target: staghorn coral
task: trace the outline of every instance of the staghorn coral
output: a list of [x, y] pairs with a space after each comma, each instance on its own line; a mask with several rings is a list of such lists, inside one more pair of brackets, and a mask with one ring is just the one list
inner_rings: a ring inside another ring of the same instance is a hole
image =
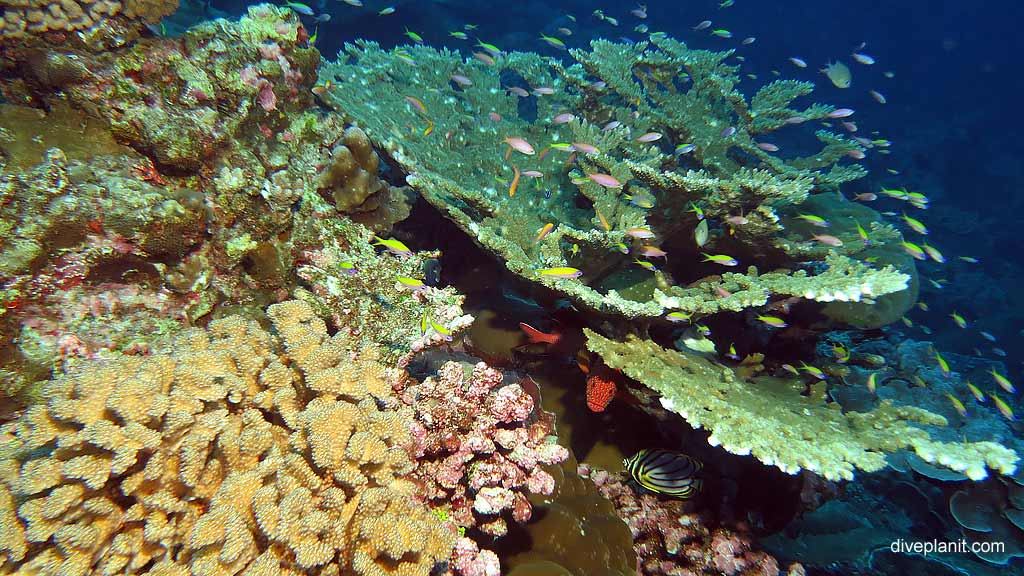
[[588, 348], [599, 355], [608, 366], [618, 369], [661, 394], [661, 404], [667, 409], [681, 415], [694, 427], [706, 427], [710, 433], [709, 442], [736, 454], [751, 455], [792, 475], [805, 468], [832, 480], [852, 478], [855, 468], [870, 472], [886, 467], [886, 454], [909, 446], [925, 461], [959, 471], [976, 480], [987, 477], [987, 467], [1002, 473], [1013, 473], [1017, 459], [1015, 452], [995, 442], [944, 442], [934, 440], [926, 429], [912, 425], [945, 426], [946, 418], [920, 408], [895, 405], [885, 400], [871, 412], [844, 412], [835, 404], [825, 404], [819, 395], [803, 396], [805, 384], [772, 378], [757, 378], [751, 383], [741, 381], [732, 370], [696, 355], [664, 349], [654, 343], [631, 336], [624, 342], [616, 342], [585, 329]]
[[412, 442], [410, 410], [398, 407], [372, 349], [351, 349], [342, 336], [327, 337], [325, 325], [304, 302], [292, 301], [272, 306], [268, 312], [285, 348], [255, 323], [236, 317], [215, 320], [207, 330], [192, 329], [179, 336], [172, 354], [146, 357], [126, 357], [80, 368], [49, 383], [42, 393], [46, 403], [31, 407], [23, 420], [10, 427], [16, 437], [0, 459], [0, 519], [4, 527], [0, 550], [7, 559], [0, 571], [29, 570], [39, 574], [144, 573], [156, 574], [319, 573], [426, 575], [451, 553], [455, 533], [413, 498], [413, 484], [400, 478], [414, 468], [407, 451]]

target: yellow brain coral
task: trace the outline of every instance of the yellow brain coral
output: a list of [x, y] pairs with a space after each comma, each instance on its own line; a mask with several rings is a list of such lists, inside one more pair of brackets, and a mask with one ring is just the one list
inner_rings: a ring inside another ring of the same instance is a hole
[[194, 329], [179, 337], [172, 355], [123, 358], [83, 368], [47, 384], [43, 404], [34, 407], [18, 422], [7, 427], [14, 439], [0, 450], [0, 560], [0, 574], [18, 572], [67, 576], [91, 574], [217, 575], [340, 574], [426, 576], [437, 562], [446, 561], [456, 540], [452, 530], [412, 497], [412, 486], [400, 478], [414, 467], [405, 449], [410, 441], [410, 415], [394, 398], [372, 351], [350, 349], [340, 336], [329, 337], [323, 323], [304, 302], [287, 302], [268, 309], [284, 348], [256, 323], [235, 317], [213, 321], [207, 330]]

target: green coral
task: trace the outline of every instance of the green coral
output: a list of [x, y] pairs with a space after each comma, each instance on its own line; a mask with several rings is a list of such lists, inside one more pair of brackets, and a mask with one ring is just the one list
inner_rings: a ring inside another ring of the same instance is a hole
[[[397, 277], [422, 279], [425, 261], [440, 256], [435, 252], [419, 252], [407, 257], [394, 256], [372, 246], [373, 234], [365, 227], [342, 218], [322, 219], [310, 208], [304, 205], [297, 217], [291, 240], [302, 253], [297, 271], [304, 285], [295, 290], [295, 296], [307, 302], [336, 326], [344, 326], [356, 342], [378, 348], [383, 359], [391, 362], [410, 351], [446, 343], [445, 335], [429, 325], [429, 320], [449, 331], [453, 338], [468, 329], [474, 318], [462, 312], [463, 297], [450, 287], [438, 288], [431, 287], [413, 292], [398, 285]], [[425, 317], [428, 321], [427, 331], [422, 331], [421, 322]]]
[[[321, 97], [324, 102], [347, 115], [408, 174], [407, 183], [483, 248], [497, 255], [512, 273], [571, 297], [583, 308], [631, 318], [659, 316], [665, 307], [631, 285], [633, 256], [622, 255], [622, 244], [635, 251], [642, 245], [625, 234], [632, 227], [652, 228], [662, 245], [691, 234], [697, 219], [685, 214], [691, 203], [700, 204], [712, 218], [748, 213], [751, 225], [731, 238], [760, 259], [782, 230], [775, 209], [804, 202], [813, 188], [832, 187], [862, 172], [855, 164], [837, 164], [858, 143], [820, 132], [825, 147], [816, 155], [786, 161], [759, 148], [754, 138], [773, 128], [761, 118], [823, 118], [834, 108], [818, 104], [802, 110], [790, 109], [794, 99], [810, 92], [808, 83], [776, 82], [764, 88], [750, 101], [736, 89], [737, 69], [724, 61], [732, 53], [692, 50], [679, 42], [666, 38], [629, 45], [596, 40], [589, 51], [570, 51], [580, 63], [570, 66], [529, 53], [500, 54], [493, 67], [444, 49], [416, 46], [386, 51], [370, 41], [347, 45], [336, 63], [323, 63], [320, 77], [337, 85]], [[841, 264], [837, 270], [814, 276], [793, 274], [800, 294], [850, 294], [847, 277], [841, 290], [830, 285], [836, 278], [856, 272], [861, 285], [885, 287], [879, 293], [899, 289], [900, 281], [888, 269], [879, 270], [817, 255], [806, 258]], [[692, 157], [700, 169], [688, 168], [660, 144], [639, 143], [633, 134], [658, 131], [666, 142], [696, 144]], [[552, 88], [529, 102], [536, 105], [536, 119], [520, 114], [520, 100], [509, 89]], [[559, 279], [538, 275], [539, 269], [561, 266], [581, 268], [583, 279]], [[566, 145], [586, 142], [598, 151], [577, 154], [575, 168], [565, 165]], [[533, 156], [509, 150], [504, 138], [524, 138], [539, 152]], [[587, 177], [594, 173], [609, 174], [623, 184], [623, 189], [602, 186]], [[542, 178], [521, 178], [513, 196], [514, 169], [541, 171]], [[732, 159], [737, 150], [756, 158], [761, 164], [742, 168]], [[570, 110], [577, 118], [555, 125], [552, 118]], [[653, 197], [655, 206], [642, 207], [630, 197]], [[654, 285], [668, 292], [672, 281], [662, 274]], [[536, 232], [550, 222], [556, 227], [539, 242]], [[623, 124], [607, 131], [600, 127], [613, 119]], [[452, 83], [455, 74], [468, 78], [470, 83]], [[730, 136], [722, 133], [729, 125], [736, 129]]]
[[[71, 102], [108, 121], [113, 132], [125, 142], [162, 165], [193, 172], [202, 166], [217, 150], [255, 132], [259, 123], [272, 127], [284, 123], [281, 112], [297, 112], [308, 107], [313, 97], [309, 92], [320, 57], [318, 50], [299, 42], [301, 23], [292, 10], [266, 4], [248, 7], [248, 13], [236, 23], [219, 20], [203, 22], [187, 30], [179, 41], [134, 44], [112, 59], [93, 62], [95, 81], [72, 84], [66, 88]], [[274, 105], [265, 110], [259, 100], [260, 93], [273, 92]]]
[[943, 426], [947, 423], [943, 417], [916, 407], [900, 406], [884, 401], [870, 413], [844, 412], [835, 404], [826, 404], [819, 393], [805, 396], [803, 382], [764, 377], [746, 383], [732, 369], [716, 364], [701, 356], [665, 349], [650, 341], [630, 337], [624, 342], [614, 341], [586, 329], [587, 346], [608, 364], [658, 392], [665, 408], [682, 416], [694, 427], [707, 428], [710, 433], [709, 442], [736, 454], [749, 455], [792, 474], [806, 468], [831, 480], [851, 479], [856, 469], [871, 472], [886, 467], [886, 454], [910, 447], [925, 461], [962, 472], [972, 479], [985, 478], [988, 468], [1007, 474], [1014, 472], [1017, 456], [1013, 451], [993, 442], [946, 443], [933, 440], [923, 426]]

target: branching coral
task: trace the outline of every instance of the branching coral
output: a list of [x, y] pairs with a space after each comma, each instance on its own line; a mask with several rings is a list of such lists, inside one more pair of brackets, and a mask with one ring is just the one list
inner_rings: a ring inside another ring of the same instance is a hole
[[696, 355], [664, 349], [652, 342], [631, 337], [624, 342], [616, 342], [587, 330], [588, 348], [601, 356], [606, 364], [625, 373], [658, 392], [665, 408], [679, 414], [695, 427], [706, 427], [711, 434], [709, 442], [737, 454], [749, 455], [792, 474], [805, 468], [832, 480], [852, 478], [855, 469], [874, 471], [886, 466], [885, 454], [910, 446], [925, 461], [962, 472], [974, 480], [986, 477], [988, 468], [1004, 473], [1013, 473], [1017, 456], [1013, 451], [993, 442], [946, 443], [933, 440], [925, 429], [914, 425], [945, 426], [946, 419], [923, 409], [884, 402], [870, 413], [844, 412], [835, 404], [825, 404], [819, 395], [803, 396], [804, 383], [770, 378], [757, 378], [752, 382], [741, 381], [732, 370]]
[[554, 490], [554, 478], [541, 467], [563, 461], [568, 455], [567, 449], [554, 443], [553, 422], [536, 406], [535, 399], [524, 387], [535, 386], [528, 378], [521, 382], [505, 382], [501, 372], [480, 362], [468, 370], [458, 362], [450, 361], [441, 366], [436, 375], [428, 378], [421, 383], [409, 382], [400, 391], [401, 398], [416, 410], [417, 456], [425, 456], [413, 476], [424, 486], [428, 498], [441, 506], [450, 507], [450, 515], [460, 526], [478, 528], [485, 533], [499, 537], [507, 532], [506, 517], [524, 524], [532, 515], [532, 506], [526, 497], [529, 493], [548, 495]]
[[292, 238], [297, 254], [297, 274], [309, 288], [296, 290], [296, 296], [308, 302], [336, 327], [358, 342], [379, 347], [383, 358], [390, 362], [408, 353], [446, 344], [466, 330], [474, 318], [462, 312], [463, 298], [450, 287], [423, 286], [413, 291], [399, 282], [398, 277], [424, 279], [424, 269], [437, 261], [438, 253], [423, 252], [408, 256], [396, 256], [374, 248], [371, 244], [373, 237], [366, 228], [341, 219], [322, 219], [305, 205], [297, 218]]
[[233, 316], [181, 334], [172, 355], [128, 357], [86, 367], [50, 382], [42, 393], [47, 402], [34, 406], [13, 428], [16, 438], [0, 460], [3, 573], [21, 569], [41, 574], [137, 573], [194, 574], [333, 573], [423, 575], [449, 556], [455, 540], [454, 531], [412, 499], [413, 485], [400, 478], [414, 468], [408, 452], [412, 442], [410, 411], [397, 406], [372, 349], [351, 348], [342, 335], [331, 338], [308, 304], [292, 301], [270, 307], [269, 314], [286, 350], [256, 324]]

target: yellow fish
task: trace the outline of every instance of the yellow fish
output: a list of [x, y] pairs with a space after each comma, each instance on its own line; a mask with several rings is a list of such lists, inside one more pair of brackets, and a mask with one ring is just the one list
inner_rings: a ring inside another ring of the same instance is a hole
[[945, 394], [949, 399], [955, 409], [961, 417], [967, 417], [967, 412], [966, 408], [962, 402], [957, 397], [950, 393]]
[[837, 88], [849, 88], [852, 82], [852, 76], [849, 68], [841, 62], [838, 61], [833, 63], [829, 63], [826, 67], [821, 70]]
[[947, 361], [936, 351], [935, 358], [944, 376], [949, 377], [951, 373], [950, 367]]

